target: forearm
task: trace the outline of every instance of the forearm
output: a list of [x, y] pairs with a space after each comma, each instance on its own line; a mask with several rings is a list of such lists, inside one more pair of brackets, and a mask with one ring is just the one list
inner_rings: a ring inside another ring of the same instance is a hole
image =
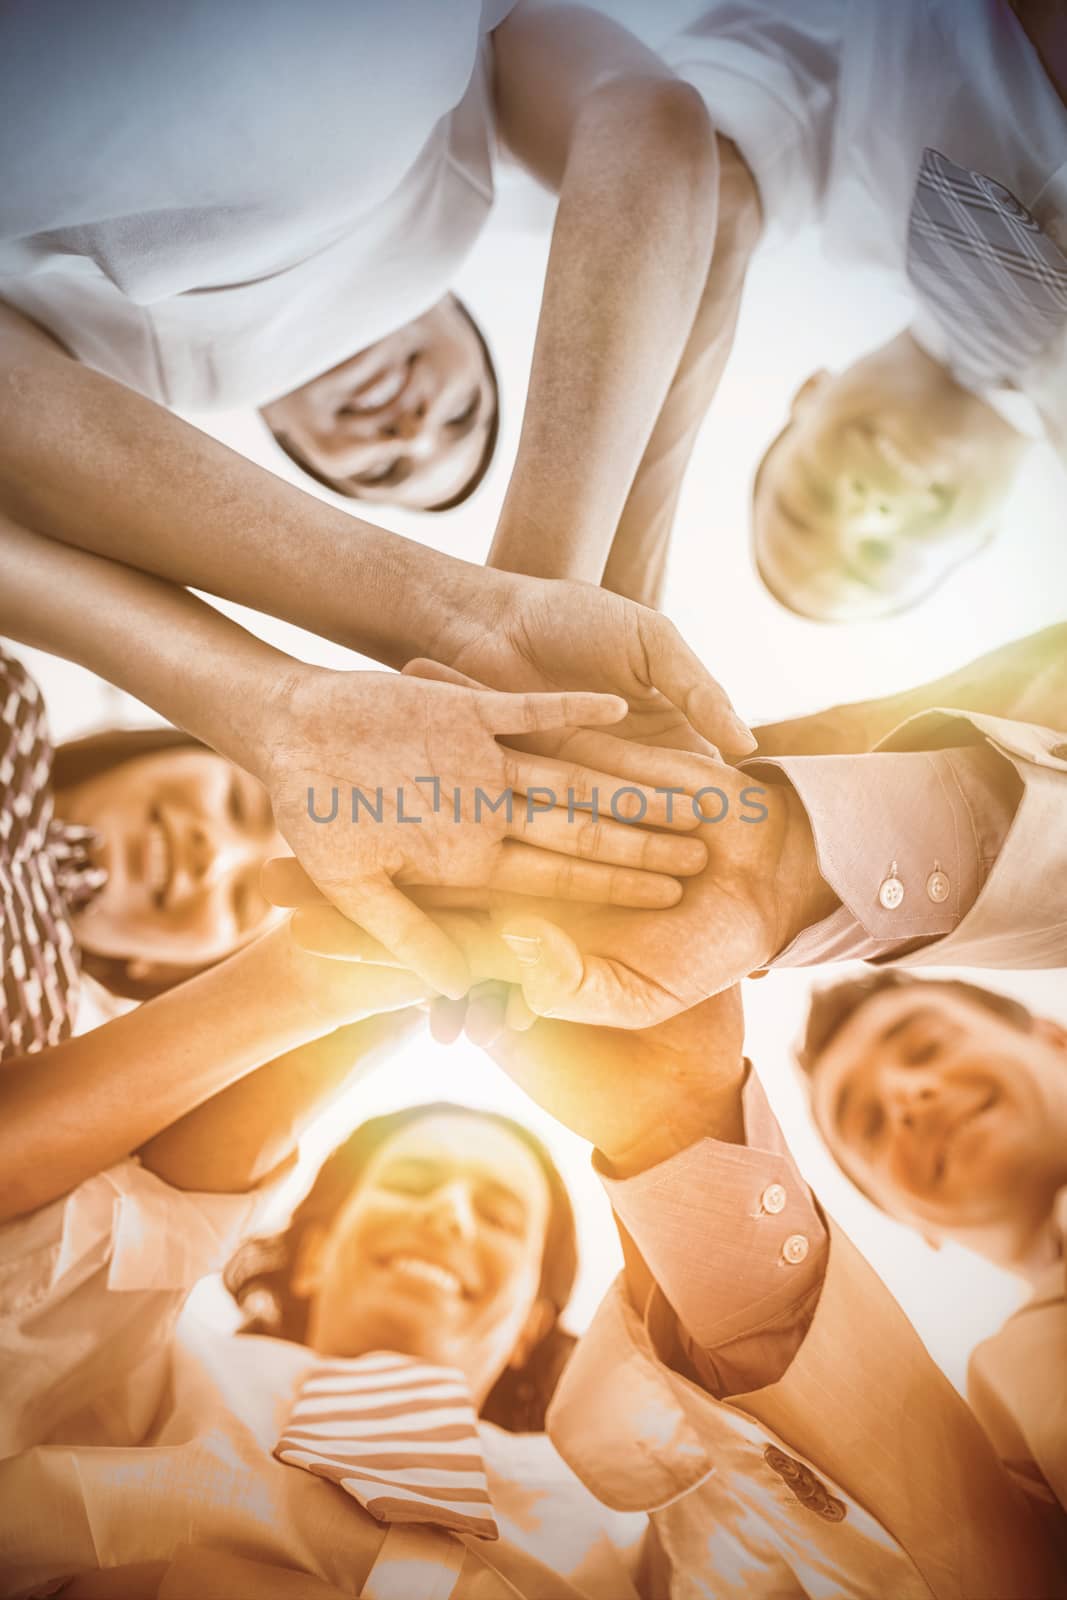
[[139, 1152], [143, 1164], [174, 1187], [203, 1192], [243, 1192], [260, 1183], [295, 1153], [301, 1133], [352, 1083], [372, 1070], [384, 1052], [393, 1050], [421, 1024], [418, 1010], [410, 1010], [369, 1018], [312, 1041], [267, 1063], [193, 1110], [142, 1146]]
[[935, 706], [981, 713], [1058, 728], [1067, 728], [1067, 623], [1061, 623], [996, 649], [945, 676], [893, 696], [833, 708], [806, 716], [756, 728], [761, 756], [859, 753], [875, 746], [905, 720]]
[[[708, 272], [715, 226], [716, 147], [703, 105], [685, 84], [656, 80], [611, 84], [590, 96], [577, 119], [562, 172], [560, 195], [518, 456], [490, 556], [492, 565], [539, 576], [580, 578], [598, 583], [638, 464], [645, 450], [691, 332]], [[540, 174], [552, 181], [551, 159]]]
[[337, 1021], [310, 999], [300, 972], [305, 960], [292, 946], [285, 924], [206, 973], [87, 1034], [50, 1049], [5, 1063], [0, 1074], [0, 1222], [37, 1208], [129, 1154], [179, 1118], [266, 1062], [332, 1030]]
[[263, 773], [269, 735], [264, 709], [275, 688], [295, 666], [292, 659], [264, 643], [187, 591], [115, 561], [104, 559], [31, 532], [0, 513], [0, 634], [75, 662], [137, 697], [161, 715], [252, 772]]
[[327, 505], [250, 462], [144, 397], [75, 361], [12, 309], [0, 305], [0, 504], [20, 523], [86, 551], [133, 565], [179, 585], [192, 586], [292, 622], [395, 667], [420, 654], [432, 656], [442, 610], [469, 580], [471, 568]]
[[705, 416], [715, 396], [732, 347], [747, 268], [760, 234], [761, 222], [757, 189], [735, 146], [719, 138], [720, 169], [716, 234], [711, 266], [694, 324], [663, 408], [657, 420], [621, 516], [603, 576], [604, 586], [640, 603], [655, 607], [660, 603], [671, 534], [685, 472]]

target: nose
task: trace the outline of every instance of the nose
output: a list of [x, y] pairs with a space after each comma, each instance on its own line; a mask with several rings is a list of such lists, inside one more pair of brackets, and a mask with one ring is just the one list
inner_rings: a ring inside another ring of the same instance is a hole
[[381, 425], [379, 432], [382, 438], [396, 438], [408, 442], [417, 438], [423, 429], [426, 412], [425, 403], [420, 402], [413, 407], [406, 409], [391, 417]]
[[252, 863], [261, 861], [264, 853], [262, 843], [224, 817], [207, 817], [195, 811], [173, 808], [166, 817], [175, 849], [175, 877], [186, 881], [190, 891], [205, 889], [227, 883]]
[[434, 1190], [428, 1213], [428, 1220], [444, 1237], [465, 1238], [472, 1237], [476, 1229], [476, 1216], [469, 1187], [462, 1179], [458, 1178]]
[[883, 1077], [882, 1092], [885, 1103], [897, 1125], [910, 1129], [917, 1129], [938, 1111], [940, 1102], [940, 1087], [937, 1078], [916, 1068], [911, 1068], [890, 1072]]

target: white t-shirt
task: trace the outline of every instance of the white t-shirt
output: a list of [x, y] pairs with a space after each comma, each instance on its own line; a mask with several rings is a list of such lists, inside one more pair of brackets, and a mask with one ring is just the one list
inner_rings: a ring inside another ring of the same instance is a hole
[[289, 0], [185, 0], [179, 5], [142, 5], [139, 0], [26, 0], [5, 13], [0, 51], [0, 296], [53, 332], [78, 358], [163, 403], [190, 410], [264, 403], [334, 365], [431, 306], [444, 293], [485, 222], [492, 202], [493, 123], [490, 34], [516, 0], [394, 0], [385, 6], [335, 0], [300, 6]]
[[[776, 0], [717, 0], [676, 33], [662, 50], [667, 62], [702, 93], [717, 127], [736, 142], [758, 181], [769, 239], [780, 239], [808, 223], [821, 225], [827, 255], [886, 270], [899, 280], [906, 279], [908, 224], [922, 153], [928, 147], [1003, 184], [1028, 208], [1067, 256], [1067, 110], [1021, 26], [1002, 0], [972, 0], [965, 9], [953, 0], [810, 0], [785, 7]], [[1020, 384], [1063, 454], [1067, 455], [1067, 328]], [[952, 332], [935, 322], [920, 302], [915, 331], [938, 358], [953, 366]]]

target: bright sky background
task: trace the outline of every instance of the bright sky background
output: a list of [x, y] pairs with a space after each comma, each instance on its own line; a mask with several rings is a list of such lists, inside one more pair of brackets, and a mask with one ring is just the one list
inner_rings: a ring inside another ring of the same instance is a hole
[[[1044, 447], [1033, 454], [998, 543], [911, 615], [881, 623], [827, 628], [786, 615], [761, 589], [748, 556], [747, 511], [751, 478], [762, 447], [781, 424], [791, 395], [811, 369], [838, 365], [894, 332], [908, 317], [906, 302], [875, 279], [833, 271], [818, 255], [813, 239], [801, 239], [790, 251], [759, 262], [751, 274], [732, 363], [700, 439], [681, 503], [665, 607], [752, 722], [894, 690], [937, 675], [998, 644], [1064, 617], [1067, 577], [1063, 475]], [[876, 1213], [835, 1171], [813, 1134], [790, 1056], [812, 978], [790, 971], [748, 986], [749, 1051], [763, 1076], [801, 1165], [822, 1199], [882, 1274], [953, 1381], [961, 1384], [968, 1349], [1002, 1320], [1022, 1294], [1016, 1283], [960, 1251], [935, 1252]], [[545, 260], [551, 208], [525, 181], [507, 180], [496, 214], [456, 286], [485, 328], [503, 377], [502, 445], [489, 479], [471, 504], [434, 518], [382, 512], [378, 520], [400, 532], [474, 561], [484, 558], [514, 456]], [[312, 1143], [321, 1154], [361, 1117], [399, 1104], [441, 1097], [513, 1111], [546, 1136], [573, 1187], [583, 1231], [583, 1272], [569, 1319], [577, 1330], [585, 1325], [618, 1264], [617, 1246], [606, 1202], [588, 1171], [588, 1150], [546, 1120], [466, 1041], [444, 1051], [426, 1038], [410, 1046], [353, 1093]], [[148, 721], [143, 708], [73, 667], [26, 652], [45, 689], [54, 732], [59, 739], [104, 723]], [[279, 474], [296, 477], [257, 419], [242, 413], [192, 419]], [[1062, 974], [968, 974], [1067, 1022], [1067, 988]], [[292, 628], [230, 608], [245, 624], [301, 657], [333, 665], [359, 665], [359, 658]], [[199, 1303], [209, 1315], [219, 1314], [219, 1303], [208, 1294]]]

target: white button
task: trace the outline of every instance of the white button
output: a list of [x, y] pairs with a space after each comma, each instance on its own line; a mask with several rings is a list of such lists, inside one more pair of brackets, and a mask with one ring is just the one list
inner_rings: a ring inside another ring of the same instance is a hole
[[950, 881], [946, 874], [939, 869], [932, 872], [926, 882], [926, 891], [929, 898], [932, 902], [940, 904], [948, 898], [951, 886]]
[[886, 878], [880, 885], [878, 896], [881, 905], [888, 910], [893, 910], [900, 906], [904, 898], [904, 886], [899, 878], [892, 876]]
[[771, 1214], [778, 1214], [784, 1209], [787, 1199], [786, 1191], [781, 1184], [771, 1184], [764, 1191], [761, 1197], [761, 1207], [764, 1212]]
[[782, 1251], [783, 1260], [788, 1264], [798, 1265], [804, 1261], [809, 1251], [809, 1243], [807, 1237], [801, 1234], [795, 1234], [788, 1237], [783, 1244]]

